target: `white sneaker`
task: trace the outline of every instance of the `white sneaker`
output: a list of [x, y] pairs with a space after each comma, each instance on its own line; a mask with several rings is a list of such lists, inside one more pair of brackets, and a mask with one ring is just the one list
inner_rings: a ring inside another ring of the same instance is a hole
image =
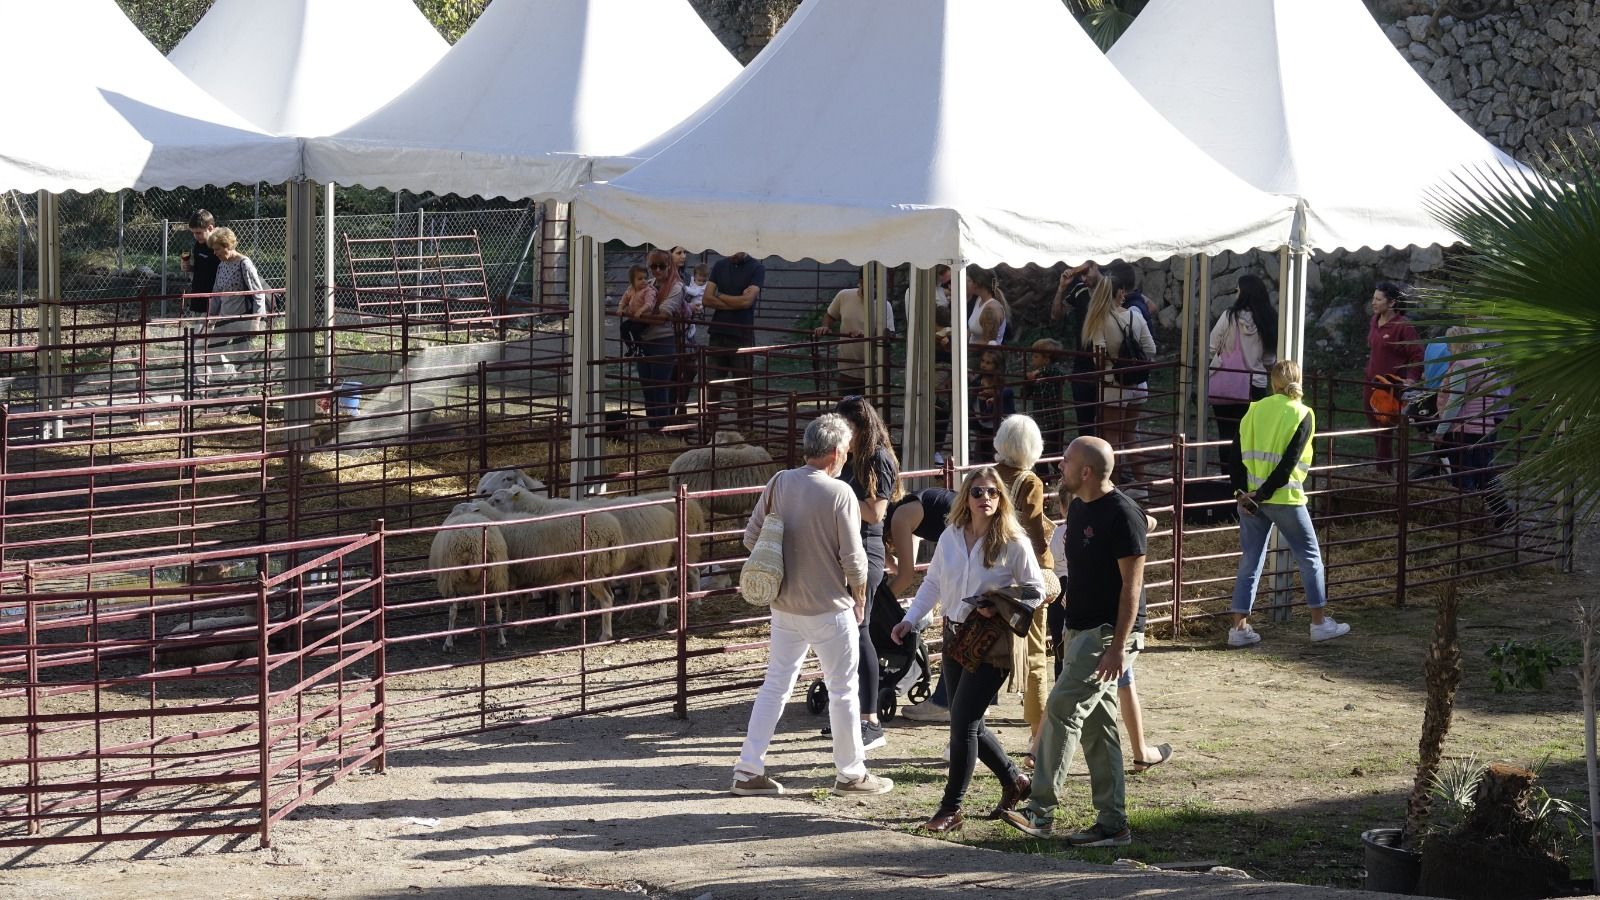
[[941, 707], [930, 701], [925, 701], [905, 708], [898, 713], [901, 717], [911, 721], [930, 723], [948, 723], [950, 714], [947, 707]]
[[1260, 642], [1261, 637], [1247, 621], [1241, 627], [1229, 629], [1228, 638], [1228, 646], [1237, 648], [1250, 646]]
[[1335, 621], [1331, 616], [1326, 616], [1322, 623], [1315, 623], [1310, 626], [1310, 639], [1314, 642], [1319, 642], [1331, 640], [1347, 634], [1352, 629], [1349, 624]]

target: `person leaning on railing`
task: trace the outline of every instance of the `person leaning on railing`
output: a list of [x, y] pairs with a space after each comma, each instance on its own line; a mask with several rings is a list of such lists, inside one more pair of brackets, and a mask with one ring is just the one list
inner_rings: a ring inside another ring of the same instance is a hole
[[1325, 574], [1316, 533], [1308, 512], [1305, 486], [1313, 457], [1315, 413], [1303, 402], [1301, 365], [1291, 359], [1277, 362], [1268, 373], [1273, 394], [1252, 404], [1240, 424], [1229, 475], [1239, 501], [1241, 554], [1232, 603], [1234, 622], [1228, 637], [1229, 646], [1242, 647], [1258, 643], [1261, 639], [1248, 622], [1263, 567], [1268, 540], [1274, 527], [1282, 534], [1299, 566], [1312, 620], [1309, 633], [1312, 641], [1325, 641], [1347, 634], [1351, 627], [1327, 615]]

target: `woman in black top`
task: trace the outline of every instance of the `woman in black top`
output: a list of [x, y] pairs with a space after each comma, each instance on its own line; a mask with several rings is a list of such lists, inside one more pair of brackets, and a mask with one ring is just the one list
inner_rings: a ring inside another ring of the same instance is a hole
[[[885, 566], [884, 523], [889, 504], [899, 496], [899, 465], [886, 428], [872, 405], [858, 395], [841, 400], [836, 409], [852, 426], [853, 436], [850, 455], [839, 477], [849, 484], [860, 504], [862, 541], [868, 558], [867, 596], [870, 602], [883, 578]], [[863, 746], [869, 750], [883, 746], [886, 742], [878, 719], [879, 669], [878, 653], [871, 643], [869, 623], [864, 620], [859, 629], [860, 664], [859, 671]]]

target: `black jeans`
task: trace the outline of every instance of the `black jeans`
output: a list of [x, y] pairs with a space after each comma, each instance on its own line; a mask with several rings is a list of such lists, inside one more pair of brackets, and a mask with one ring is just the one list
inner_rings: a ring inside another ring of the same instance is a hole
[[1270, 391], [1252, 385], [1250, 391], [1251, 401], [1242, 403], [1212, 403], [1211, 407], [1216, 423], [1219, 439], [1229, 443], [1218, 449], [1218, 463], [1225, 475], [1230, 473], [1234, 455], [1233, 443], [1239, 434], [1242, 420], [1249, 408], [1250, 404], [1267, 396]]
[[[973, 777], [976, 760], [981, 760], [997, 777], [1008, 783], [1018, 778], [1019, 770], [1007, 756], [998, 739], [985, 726], [984, 715], [1009, 675], [1007, 671], [983, 663], [976, 672], [968, 672], [958, 664], [947, 662], [944, 670], [950, 702], [950, 764], [947, 783], [940, 806], [942, 810], [958, 809]], [[950, 641], [950, 632], [946, 628], [946, 641]]]
[[1048, 640], [1054, 656], [1054, 675], [1058, 680], [1064, 666], [1064, 651], [1063, 640], [1065, 628], [1065, 612], [1063, 603], [1058, 600], [1049, 604], [1047, 608], [1047, 624]]
[[1099, 392], [1097, 381], [1098, 373], [1076, 374], [1068, 381], [1078, 424], [1077, 435], [1082, 436], [1095, 436], [1097, 431]]
[[867, 538], [863, 540], [868, 559], [867, 598], [867, 610], [859, 629], [859, 663], [858, 667], [860, 706], [862, 716], [875, 715], [879, 712], [880, 668], [880, 659], [870, 635], [872, 609], [877, 590], [884, 577], [885, 565], [885, 550], [881, 537], [875, 539]]

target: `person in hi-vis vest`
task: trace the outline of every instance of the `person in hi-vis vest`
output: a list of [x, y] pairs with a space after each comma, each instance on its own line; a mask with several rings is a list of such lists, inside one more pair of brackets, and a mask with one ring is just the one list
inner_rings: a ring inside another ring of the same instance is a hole
[[1301, 365], [1289, 359], [1275, 363], [1269, 374], [1272, 395], [1251, 404], [1240, 425], [1229, 473], [1240, 507], [1240, 536], [1242, 552], [1232, 599], [1233, 624], [1228, 639], [1229, 646], [1242, 647], [1258, 643], [1261, 638], [1248, 623], [1272, 530], [1278, 529], [1298, 563], [1311, 616], [1310, 636], [1312, 641], [1326, 641], [1348, 633], [1351, 626], [1336, 621], [1324, 611], [1327, 600], [1324, 567], [1315, 530], [1306, 506], [1305, 484], [1313, 458], [1314, 412], [1303, 402]]

